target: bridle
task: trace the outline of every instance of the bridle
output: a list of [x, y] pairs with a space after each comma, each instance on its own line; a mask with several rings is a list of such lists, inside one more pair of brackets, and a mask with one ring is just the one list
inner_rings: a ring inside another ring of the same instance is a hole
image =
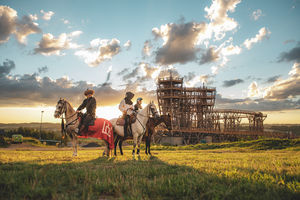
[[[144, 115], [136, 111], [134, 112], [138, 115], [141, 115], [143, 117], [150, 117], [150, 113], [151, 114], [156, 117], [157, 115], [158, 117], [158, 111], [154, 108], [152, 107], [152, 103], [148, 106], [147, 111], [147, 116]], [[142, 127], [143, 129], [143, 134], [144, 134], [146, 129], [144, 125], [142, 124], [138, 118], [136, 118], [136, 119]]]
[[[66, 106], [67, 102], [63, 99], [60, 99], [57, 104], [61, 104], [61, 109], [60, 107], [59, 111], [54, 111], [59, 113], [58, 114], [62, 117], [60, 117], [61, 119], [61, 130], [62, 138], [63, 140], [66, 134], [66, 128], [70, 125], [72, 125], [76, 123], [76, 122], [79, 118], [77, 115], [76, 119], [70, 122], [65, 125], [64, 123], [64, 119], [65, 119], [67, 123], [67, 120], [71, 118], [77, 114], [76, 112], [72, 115], [70, 117], [66, 117], [66, 113], [67, 109]], [[65, 114], [65, 118], [64, 116]]]

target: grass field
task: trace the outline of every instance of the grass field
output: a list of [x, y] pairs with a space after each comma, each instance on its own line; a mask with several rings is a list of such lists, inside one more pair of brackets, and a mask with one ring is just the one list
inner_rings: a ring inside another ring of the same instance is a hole
[[21, 149], [0, 149], [0, 199], [7, 199], [265, 199], [300, 199], [300, 144], [299, 140], [288, 140], [282, 142], [275, 140], [261, 140], [259, 141], [232, 143], [230, 144], [197, 145], [186, 147], [169, 147], [165, 150], [162, 146], [153, 147], [153, 157], [146, 156], [143, 152], [139, 159], [133, 160], [129, 146], [125, 148], [125, 155], [111, 158], [99, 158], [103, 149], [79, 149], [79, 157], [73, 158], [71, 149], [63, 150], [56, 148], [49, 150], [40, 148], [35, 150]]

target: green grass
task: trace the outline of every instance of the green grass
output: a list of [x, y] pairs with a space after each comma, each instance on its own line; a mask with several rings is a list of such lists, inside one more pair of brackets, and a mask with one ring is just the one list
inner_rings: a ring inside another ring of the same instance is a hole
[[[59, 151], [59, 149], [51, 151], [17, 151], [0, 149], [0, 199], [265, 199], [298, 199], [300, 195], [300, 154], [298, 150], [299, 143], [293, 146], [282, 144], [289, 147], [279, 149], [261, 148], [262, 141], [245, 147], [241, 146], [221, 147], [202, 150], [175, 149], [169, 150], [153, 150], [154, 157], [148, 157], [142, 153], [140, 159], [133, 160], [131, 154], [130, 147], [125, 147], [125, 155], [111, 158], [99, 158], [102, 150], [94, 150], [79, 149], [79, 157], [73, 158], [71, 150]], [[266, 146], [273, 142], [265, 141]], [[259, 148], [251, 148], [257, 145]]]
[[264, 139], [245, 141], [232, 142], [224, 143], [199, 144], [193, 145], [181, 146], [159, 145], [155, 145], [151, 147], [151, 149], [160, 150], [203, 150], [214, 149], [235, 148], [239, 149], [240, 148], [256, 150], [264, 150], [281, 149], [294, 148], [292, 149], [300, 150], [300, 138], [298, 139]]

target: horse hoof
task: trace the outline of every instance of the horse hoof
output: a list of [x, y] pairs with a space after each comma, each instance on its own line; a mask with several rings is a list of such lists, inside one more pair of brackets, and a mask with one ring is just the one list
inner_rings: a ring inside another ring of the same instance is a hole
[[77, 157], [77, 154], [73, 154], [73, 157]]

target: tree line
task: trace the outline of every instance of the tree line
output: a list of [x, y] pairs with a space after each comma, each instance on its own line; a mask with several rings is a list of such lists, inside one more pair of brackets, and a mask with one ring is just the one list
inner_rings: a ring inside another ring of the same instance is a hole
[[23, 136], [24, 137], [30, 137], [38, 139], [47, 140], [61, 140], [61, 136], [60, 133], [59, 133], [52, 131], [39, 130], [39, 129], [23, 127], [20, 127], [16, 129], [7, 130], [3, 130], [3, 128], [0, 132], [2, 137], [7, 137], [11, 138], [13, 134], [19, 134]]

